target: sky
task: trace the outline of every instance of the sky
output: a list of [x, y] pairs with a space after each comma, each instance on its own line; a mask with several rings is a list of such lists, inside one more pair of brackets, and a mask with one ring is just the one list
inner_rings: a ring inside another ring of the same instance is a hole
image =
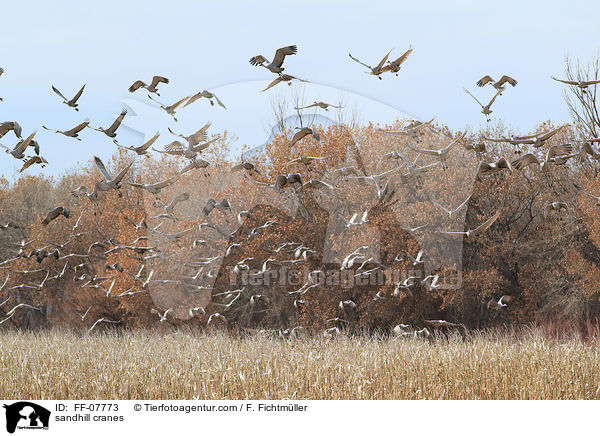
[[[300, 95], [306, 103], [318, 100], [344, 104], [346, 114], [356, 112], [362, 122], [386, 123], [404, 115], [424, 120], [434, 118], [456, 130], [475, 129], [486, 123], [477, 103], [463, 92], [465, 86], [482, 101], [491, 99], [493, 88], [478, 89], [474, 83], [486, 73], [497, 79], [505, 73], [519, 80], [517, 87], [508, 89], [493, 105], [493, 115], [524, 134], [548, 119], [556, 124], [571, 121], [563, 96], [563, 87], [549, 76], [563, 77], [566, 55], [587, 63], [599, 54], [600, 36], [596, 20], [600, 13], [600, 2], [509, 1], [489, 3], [478, 1], [435, 1], [401, 2], [371, 1], [209, 2], [183, 1], [165, 2], [104, 0], [100, 2], [54, 1], [11, 2], [2, 6], [0, 65], [6, 72], [0, 79], [0, 121], [17, 120], [27, 135], [36, 129], [43, 156], [50, 162], [44, 173], [57, 175], [90, 160], [94, 154], [106, 159], [116, 150], [111, 140], [98, 132], [85, 130], [81, 142], [43, 130], [41, 126], [67, 130], [88, 118], [94, 126], [109, 126], [124, 105], [131, 110], [119, 134], [119, 142], [136, 146], [160, 129], [159, 147], [176, 138], [166, 132], [166, 127], [188, 135], [210, 120], [214, 134], [226, 130], [238, 135], [237, 147], [264, 144], [273, 123], [271, 102]], [[214, 91], [227, 106], [226, 110], [201, 100], [181, 111], [176, 124], [141, 92], [131, 94], [126, 90], [137, 78], [148, 82], [155, 73], [169, 78], [171, 83], [162, 86], [160, 100], [169, 104], [203, 89]], [[296, 43], [299, 52], [285, 60], [285, 71], [311, 83], [278, 86], [264, 93], [259, 92], [275, 77], [267, 69], [250, 66], [249, 58], [260, 53], [270, 58], [278, 47]], [[372, 66], [393, 47], [392, 57], [401, 55], [410, 45], [414, 50], [397, 77], [387, 74], [380, 80], [364, 73], [365, 68], [349, 59], [348, 52]], [[86, 82], [86, 89], [80, 100], [80, 113], [68, 107], [50, 90], [53, 84], [70, 98]], [[15, 178], [22, 163], [0, 152], [0, 172], [11, 180]], [[12, 148], [17, 140], [9, 133], [0, 142]], [[321, 114], [335, 119], [335, 111]], [[39, 170], [33, 167], [26, 172], [34, 174]]]

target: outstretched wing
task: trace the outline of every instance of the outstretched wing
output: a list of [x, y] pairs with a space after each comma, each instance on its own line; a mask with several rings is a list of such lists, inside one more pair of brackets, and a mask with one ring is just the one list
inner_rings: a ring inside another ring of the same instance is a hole
[[160, 76], [153, 76], [153, 78], [150, 87], [155, 88], [159, 83], [163, 83], [168, 84], [169, 82], [169, 81], [166, 77]]
[[591, 198], [596, 199], [594, 200], [600, 201], [600, 197], [595, 196], [585, 191], [576, 184], [574, 184], [574, 186], [577, 190], [590, 197]]
[[65, 101], [69, 101], [68, 100], [56, 87], [52, 86], [52, 90], [58, 95]]
[[440, 204], [433, 200], [430, 200], [432, 204], [433, 204], [439, 208], [441, 209], [448, 214], [452, 213], [451, 212], [451, 211]]
[[268, 63], [268, 61], [265, 57], [261, 55], [259, 55], [252, 57], [249, 61], [251, 65], [256, 66], [261, 66], [265, 63]]
[[127, 113], [127, 109], [123, 109], [120, 114], [117, 118], [107, 130], [114, 133], [118, 128], [122, 122]]
[[183, 144], [179, 141], [176, 140], [164, 146], [164, 152], [168, 153], [179, 152], [183, 149]]
[[75, 103], [76, 103], [81, 96], [86, 86], [86, 84], [85, 83], [82, 87], [76, 94], [72, 99], [70, 102], [74, 104]]
[[529, 153], [512, 162], [512, 164], [511, 164], [515, 169], [520, 170], [532, 164], [537, 164], [539, 165], [540, 163], [536, 156], [530, 153]]
[[518, 81], [513, 78], [507, 75], [503, 75], [497, 83], [498, 86], [502, 86], [504, 83], [508, 83], [513, 86], [513, 87], [517, 85]]
[[132, 165], [133, 165], [134, 161], [133, 161], [128, 165], [115, 177], [114, 182], [118, 185], [129, 170]]
[[566, 127], [566, 123], [565, 125], [559, 127], [553, 130], [542, 135], [541, 134], [541, 139], [545, 141], [554, 135], [559, 131], [565, 127]]
[[486, 75], [476, 82], [476, 85], [480, 87], [482, 87], [488, 83], [493, 82], [493, 78], [489, 75]]
[[192, 149], [195, 152], [200, 152], [207, 148], [209, 148], [207, 147], [218, 139], [220, 138], [216, 137], [209, 141], [205, 142], [204, 143], [195, 145]]
[[414, 50], [411, 48], [409, 48], [406, 52], [394, 61], [392, 62], [390, 62], [396, 66], [400, 66], [408, 57], [412, 52]]
[[266, 88], [261, 91], [262, 92], [263, 92], [271, 88], [279, 83], [283, 80], [281, 77], [278, 77], [272, 81]]
[[213, 94], [214, 97], [218, 104], [225, 109], [227, 109], [225, 105], [222, 102], [217, 96]]
[[36, 133], [35, 130], [33, 133], [29, 135], [26, 139], [22, 141], [17, 145], [13, 151], [19, 154], [22, 154], [27, 148], [31, 143]]
[[186, 96], [169, 107], [174, 111], [175, 110], [183, 103], [190, 98], [188, 97], [190, 96]]
[[472, 94], [465, 88], [463, 88], [465, 92], [473, 98], [482, 108], [484, 107], [480, 101]]
[[86, 127], [89, 125], [89, 121], [84, 121], [84, 122], [65, 132], [63, 133], [68, 134], [76, 134], [80, 132]]
[[496, 93], [492, 98], [488, 105], [488, 108], [491, 107], [491, 106], [499, 95], [501, 94], [502, 90], [498, 90], [498, 92], [496, 92]]
[[176, 175], [164, 181], [151, 185], [156, 189], [162, 189], [172, 184], [177, 180], [179, 176], [177, 175]]
[[185, 107], [186, 107], [191, 104], [203, 97], [203, 91], [201, 92], [199, 92], [188, 99], [188, 100], [184, 106]]
[[556, 145], [549, 148], [547, 152], [546, 159], [546, 160], [550, 161], [549, 160], [556, 156], [561, 156], [570, 154], [573, 150], [572, 146], [569, 144], [564, 144], [560, 145]]
[[456, 146], [456, 144], [463, 139], [464, 139], [464, 133], [461, 133], [458, 137], [442, 150], [444, 150], [447, 152], [449, 151]]
[[474, 236], [477, 236], [483, 234], [488, 228], [492, 226], [499, 217], [500, 215], [500, 211], [497, 211], [496, 214], [483, 223], [478, 227], [471, 232]]
[[356, 62], [370, 69], [373, 69], [368, 65], [366, 64], [354, 57], [349, 53], [350, 58]]
[[128, 89], [128, 91], [132, 93], [141, 88], [147, 86], [142, 80], [136, 80]]
[[277, 49], [272, 63], [277, 67], [281, 67], [284, 61], [285, 57], [285, 56], [292, 55], [296, 54], [297, 50], [297, 46], [295, 45], [289, 45], [291, 46], [287, 46]]
[[157, 132], [152, 138], [142, 145], [136, 148], [135, 149], [136, 152], [143, 152], [147, 150], [158, 138], [160, 136], [160, 132]]
[[566, 84], [573, 85], [578, 85], [578, 82], [566, 80], [558, 79], [553, 76], [551, 76], [552, 79], [559, 82]]
[[387, 63], [388, 58], [391, 53], [391, 51], [394, 49], [391, 49], [381, 60], [375, 68], [376, 70], [380, 70], [385, 63], [386, 61]]
[[106, 181], [107, 181], [111, 180], [111, 176], [106, 169], [105, 166], [100, 158], [96, 156], [94, 156], [94, 161], [97, 166], [104, 177]]

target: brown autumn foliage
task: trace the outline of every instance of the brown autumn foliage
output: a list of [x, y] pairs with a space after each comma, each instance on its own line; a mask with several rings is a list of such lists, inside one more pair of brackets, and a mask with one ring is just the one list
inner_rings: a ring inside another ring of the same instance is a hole
[[[480, 134], [496, 137], [512, 133], [500, 123], [484, 131], [461, 136], [440, 125], [418, 138], [380, 133], [374, 125], [351, 128], [341, 125], [316, 128], [320, 141], [309, 135], [291, 147], [291, 131], [277, 136], [251, 159], [259, 171], [230, 171], [237, 161], [228, 158], [232, 139], [226, 132], [201, 155], [211, 165], [183, 173], [176, 182], [155, 195], [124, 184], [119, 191], [100, 192], [97, 202], [70, 193], [80, 185], [91, 188], [101, 177], [93, 163], [59, 179], [24, 176], [13, 184], [0, 180], [0, 224], [13, 220], [19, 227], [0, 230], [0, 283], [7, 282], [0, 294], [5, 314], [18, 303], [28, 303], [40, 310], [21, 309], [3, 323], [17, 327], [68, 326], [91, 328], [99, 319], [106, 320], [96, 328], [117, 325], [130, 328], [181, 325], [199, 328], [216, 325], [253, 329], [289, 329], [299, 325], [309, 330], [338, 329], [388, 329], [402, 322], [421, 328], [430, 319], [442, 319], [472, 328], [554, 319], [579, 325], [598, 316], [600, 291], [596, 285], [600, 263], [600, 216], [593, 200], [574, 189], [574, 182], [590, 193], [600, 193], [596, 165], [578, 158], [542, 174], [532, 167], [475, 178], [480, 160], [491, 162], [504, 155], [509, 161], [531, 150], [499, 143], [488, 143], [486, 153], [473, 153], [461, 145], [478, 142]], [[156, 156], [137, 159], [124, 181], [151, 183], [170, 178], [188, 164], [183, 158]], [[420, 176], [413, 176], [401, 158], [381, 158], [396, 150], [419, 167], [436, 163], [434, 158], [419, 154], [410, 148], [440, 149], [457, 138], [460, 144], [448, 156], [447, 169], [438, 164]], [[440, 233], [474, 228], [500, 211], [499, 219], [482, 235], [472, 240]], [[46, 227], [40, 223], [47, 210], [59, 204], [70, 207], [71, 218], [59, 217]], [[572, 141], [578, 133], [568, 125], [542, 147]], [[123, 149], [114, 155], [108, 170], [114, 173], [133, 160]], [[292, 183], [278, 190], [272, 186], [278, 174], [299, 174], [303, 183]], [[231, 208], [215, 208], [207, 214], [202, 212], [209, 199], [229, 201]], [[491, 299], [498, 300], [503, 294], [512, 297], [508, 306], [499, 311], [487, 305]], [[568, 210], [546, 212], [545, 205], [559, 200], [568, 203]], [[451, 217], [433, 202], [451, 210], [470, 196], [466, 207]], [[323, 158], [308, 164], [289, 162], [303, 155]], [[442, 286], [430, 286], [422, 280], [428, 275], [437, 275]], [[170, 209], [166, 206], [179, 194], [190, 195]], [[353, 166], [355, 174], [335, 174], [336, 169]], [[543, 133], [556, 127], [546, 121], [536, 130]], [[44, 249], [53, 254], [41, 259], [31, 251]], [[360, 218], [366, 210], [366, 223], [349, 220], [354, 213]], [[319, 179], [331, 186], [305, 184], [312, 179]], [[390, 129], [405, 127], [408, 120], [398, 120]], [[310, 280], [315, 274], [329, 279], [316, 283]], [[424, 262], [414, 261], [422, 249]]]

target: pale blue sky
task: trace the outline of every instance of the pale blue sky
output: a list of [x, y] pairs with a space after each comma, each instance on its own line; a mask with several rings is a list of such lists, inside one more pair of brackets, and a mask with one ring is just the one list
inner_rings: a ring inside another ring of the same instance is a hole
[[[66, 130], [89, 117], [94, 125], [109, 125], [127, 98], [149, 103], [144, 92], [130, 94], [126, 90], [135, 79], [149, 80], [154, 73], [167, 76], [172, 82], [162, 88], [161, 97], [167, 104], [201, 89], [220, 90], [230, 113], [201, 101], [182, 111], [180, 130], [187, 134], [210, 118], [217, 131], [227, 128], [238, 135], [242, 144], [257, 145], [264, 141], [270, 117], [269, 105], [272, 94], [293, 92], [289, 87], [263, 94], [258, 93], [274, 75], [247, 62], [251, 56], [261, 53], [270, 58], [277, 47], [297, 43], [299, 53], [286, 59], [286, 72], [311, 81], [304, 89], [307, 100], [341, 98], [352, 104], [362, 104], [359, 95], [376, 104], [358, 107], [362, 121], [385, 122], [392, 114], [406, 112], [421, 118], [435, 117], [454, 129], [475, 128], [485, 122], [476, 103], [463, 92], [463, 85], [487, 102], [492, 95], [491, 89], [478, 89], [474, 82], [486, 73], [496, 77], [507, 73], [519, 81], [517, 88], [507, 90], [494, 105], [494, 114], [524, 133], [546, 118], [558, 123], [571, 120], [562, 97], [562, 86], [550, 79], [550, 75], [563, 76], [565, 54], [588, 61], [598, 53], [600, 38], [597, 22], [600, 11], [600, 3], [577, 1], [564, 2], [510, 1], [489, 3], [480, 1], [358, 2], [238, 2], [201, 4], [193, 1], [163, 2], [106, 0], [99, 2], [64, 1], [50, 2], [11, 2], [2, 6], [0, 65], [7, 71], [0, 79], [0, 120], [18, 120], [27, 134], [36, 128], [43, 155], [51, 162], [45, 172], [57, 174], [97, 154], [107, 158], [115, 149], [111, 141], [96, 131], [85, 131], [81, 142], [41, 130], [41, 124]], [[348, 52], [373, 65], [392, 47], [397, 57], [412, 44], [414, 51], [397, 77], [388, 75], [381, 81], [363, 73], [364, 68], [349, 59]], [[53, 84], [70, 97], [87, 81], [87, 88], [80, 102], [81, 113], [65, 107], [49, 87]], [[0, 153], [0, 170], [11, 178], [20, 162]], [[140, 139], [125, 129], [118, 135], [139, 143]], [[4, 145], [15, 145], [10, 134], [0, 140]], [[388, 112], [374, 108], [377, 104], [391, 108]], [[163, 143], [173, 139], [165, 134]], [[148, 128], [156, 129], [154, 120]], [[165, 115], [164, 125], [171, 123]]]

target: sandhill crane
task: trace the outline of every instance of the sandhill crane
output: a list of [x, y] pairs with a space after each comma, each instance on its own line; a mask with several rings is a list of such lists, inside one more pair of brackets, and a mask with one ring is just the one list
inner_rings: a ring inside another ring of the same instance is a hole
[[82, 140], [77, 135], [89, 125], [89, 120], [88, 122], [87, 120], [82, 123], [76, 126], [69, 130], [65, 131], [58, 130], [54, 129], [51, 129], [43, 125], [42, 126], [44, 129], [70, 137], [74, 138], [80, 141]]
[[244, 210], [239, 213], [237, 217], [237, 220], [240, 225], [243, 224], [244, 220], [244, 218], [248, 218], [250, 216], [250, 212], [248, 210]]
[[102, 181], [103, 182], [97, 182], [94, 184], [94, 188], [91, 193], [88, 188], [84, 185], [79, 186], [79, 187], [72, 191], [71, 190], [72, 195], [79, 199], [84, 193], [91, 202], [96, 203], [98, 199], [98, 191], [107, 191], [110, 189], [106, 183]]
[[308, 166], [312, 163], [322, 160], [327, 158], [329, 156], [323, 157], [301, 156], [298, 157], [286, 163], [282, 164], [282, 166], [286, 166], [296, 164], [302, 164]]
[[26, 169], [35, 164], [41, 164], [41, 168], [44, 168], [48, 162], [47, 161], [46, 159], [40, 156], [33, 156], [27, 160], [19, 171], [19, 172], [23, 172]]
[[513, 78], [507, 75], [503, 75], [500, 80], [496, 81], [490, 76], [486, 75], [476, 82], [477, 86], [482, 87], [489, 83], [492, 86], [497, 90], [501, 92], [505, 90], [505, 84], [508, 83], [514, 87], [519, 83]]
[[280, 74], [285, 70], [282, 66], [286, 56], [293, 55], [297, 53], [297, 45], [291, 45], [277, 49], [272, 62], [269, 62], [264, 56], [260, 55], [255, 56], [250, 59], [250, 64], [254, 66], [261, 66], [265, 68], [274, 73]]
[[351, 218], [347, 222], [346, 227], [349, 228], [351, 227], [365, 224], [369, 222], [368, 217], [368, 209], [364, 209], [366, 210], [360, 216], [358, 212], [357, 212], [353, 214]]
[[445, 320], [423, 320], [427, 323], [435, 327], [464, 327], [464, 325], [459, 323], [455, 323], [449, 322]]
[[227, 109], [225, 105], [222, 102], [215, 94], [210, 92], [206, 90], [202, 90], [204, 91], [199, 92], [191, 97], [189, 99], [183, 107], [185, 107], [193, 103], [199, 99], [202, 98], [207, 98], [212, 106], [216, 103], [214, 103], [213, 99], [216, 100], [217, 104], [224, 108], [225, 109]]
[[306, 136], [311, 135], [312, 135], [315, 140], [320, 141], [320, 136], [313, 129], [308, 127], [303, 127], [305, 128], [296, 128], [299, 130], [294, 135], [289, 145], [289, 147], [291, 147], [297, 143], [299, 141]]
[[232, 165], [231, 172], [233, 173], [244, 170], [246, 171], [253, 172], [260, 174], [260, 173], [256, 168], [254, 164], [250, 162], [240, 162], [240, 163], [233, 166]]
[[411, 329], [412, 330], [411, 326], [406, 324], [397, 324], [392, 330], [395, 335], [400, 336], [408, 335], [412, 335]]
[[180, 156], [185, 157], [193, 161], [197, 158], [198, 153], [199, 153], [205, 149], [211, 144], [215, 142], [219, 138], [213, 138], [213, 139], [204, 143], [193, 146], [189, 144], [186, 148], [180, 141], [173, 141], [169, 144], [165, 145], [163, 150], [152, 149], [160, 153], [164, 153], [176, 156]]
[[0, 230], [6, 230], [9, 228], [14, 228], [16, 229], [21, 227], [13, 221], [10, 221], [4, 224], [0, 224]]
[[186, 140], [189, 146], [194, 147], [202, 142], [207, 140], [208, 136], [207, 131], [212, 123], [208, 122], [194, 133], [188, 136], [182, 134], [178, 134], [172, 131], [169, 126], [168, 130], [170, 133], [181, 138]]
[[482, 161], [479, 165], [477, 174], [477, 178], [480, 182], [481, 180], [480, 176], [485, 175], [493, 174], [498, 172], [504, 169], [508, 169], [512, 173], [512, 167], [509, 161], [506, 158], [502, 157], [495, 162], [484, 162]]
[[310, 83], [309, 82], [308, 80], [301, 79], [291, 75], [287, 74], [282, 74], [275, 79], [265, 88], [260, 92], [263, 92], [273, 87], [282, 82], [287, 82], [288, 86], [292, 86], [292, 81], [295, 80], [306, 83]]
[[547, 140], [548, 140], [567, 125], [564, 125], [559, 127], [548, 132], [531, 135], [521, 136], [512, 136], [504, 138], [489, 138], [482, 135], [482, 139], [493, 142], [505, 142], [510, 143], [514, 145], [523, 144], [533, 145], [535, 147], [540, 147], [544, 145]]
[[105, 318], [102, 317], [95, 321], [88, 331], [88, 333], [92, 332], [98, 325], [102, 323], [118, 324], [121, 322], [119, 321], [112, 320]]
[[306, 109], [314, 107], [318, 107], [325, 110], [326, 112], [330, 108], [335, 108], [340, 109], [344, 107], [340, 105], [338, 106], [337, 106], [327, 103], [319, 101], [320, 102], [314, 101], [314, 103], [306, 106], [300, 107], [296, 107], [293, 109], [299, 110]]
[[382, 72], [386, 72], [389, 71], [393, 73], [394, 73], [397, 77], [400, 70], [402, 62], [403, 64], [412, 52], [413, 50], [411, 46], [407, 51], [394, 61], [391, 61], [386, 65], [382, 68]]
[[332, 327], [323, 331], [323, 336], [329, 339], [333, 339], [335, 337], [340, 335], [341, 333], [340, 329], [337, 327]]
[[193, 317], [199, 314], [202, 315], [206, 315], [205, 309], [203, 307], [199, 306], [197, 307], [191, 307], [189, 310], [189, 314], [192, 318]]
[[405, 177], [418, 177], [438, 165], [438, 162], [420, 167], [417, 167], [417, 163], [420, 158], [420, 154], [415, 158], [414, 162], [410, 162], [402, 153], [396, 152], [397, 156], [404, 162], [409, 172]]
[[425, 122], [415, 121], [411, 122], [407, 127], [401, 130], [386, 130], [379, 128], [377, 130], [384, 133], [395, 134], [403, 134], [408, 135], [414, 138], [416, 138], [423, 134], [426, 127], [430, 127], [432, 123], [435, 119], [435, 117], [430, 120]]
[[157, 309], [153, 308], [150, 311], [151, 313], [156, 314], [159, 316], [159, 320], [161, 323], [167, 320], [167, 316], [169, 312], [174, 308], [172, 307], [168, 309], [167, 309], [161, 314]]
[[167, 205], [161, 201], [159, 199], [158, 202], [164, 207], [165, 211], [169, 214], [173, 214], [175, 206], [179, 203], [182, 202], [189, 200], [190, 196], [188, 193], [181, 193], [173, 198], [171, 202]]
[[150, 184], [136, 183], [132, 182], [128, 185], [139, 188], [144, 189], [153, 194], [158, 195], [162, 189], [174, 183], [179, 177], [179, 175], [176, 175], [166, 180], [161, 182]]
[[548, 172], [550, 165], [552, 159], [557, 156], [566, 155], [572, 152], [572, 145], [564, 144], [566, 145], [556, 145], [549, 148], [547, 152], [544, 160], [540, 162], [537, 157], [533, 154], [529, 153], [517, 159], [511, 163], [512, 167], [518, 170], [521, 170], [527, 166], [534, 164], [538, 165], [541, 172]]
[[0, 144], [3, 148], [5, 148], [7, 153], [12, 155], [15, 159], [24, 159], [24, 153], [27, 148], [32, 142], [34, 135], [35, 137], [36, 131], [29, 135], [26, 139], [21, 141], [12, 149], [10, 149], [4, 145]]
[[67, 99], [56, 87], [52, 86], [52, 90], [60, 97], [63, 99], [63, 103], [70, 107], [74, 108], [76, 110], [74, 111], [79, 111], [78, 105], [77, 102], [78, 100], [81, 96], [85, 88], [86, 84], [84, 84], [81, 88], [75, 95], [71, 100]]
[[177, 108], [187, 100], [188, 100], [189, 96], [187, 96], [168, 106], [166, 106], [162, 103], [148, 95], [148, 98], [157, 103], [167, 114], [171, 115], [175, 122], [179, 121], [178, 120], [175, 116]]
[[65, 206], [58, 206], [51, 210], [46, 216], [42, 222], [44, 226], [48, 225], [48, 224], [62, 214], [67, 220], [70, 216], [70, 210]]
[[117, 174], [114, 178], [109, 174], [100, 158], [94, 155], [94, 161], [97, 166], [104, 177], [106, 186], [110, 189], [114, 189], [118, 191], [121, 185], [122, 180], [133, 164], [134, 160], [130, 163]]
[[106, 129], [101, 127], [98, 128], [90, 127], [94, 130], [99, 131], [106, 134], [108, 136], [112, 138], [116, 138], [116, 131], [121, 124], [127, 113], [127, 109], [123, 109], [120, 113], [118, 117], [116, 119], [111, 125], [111, 126]]
[[570, 85], [576, 86], [581, 89], [583, 93], [586, 93], [588, 87], [600, 83], [600, 80], [592, 80], [586, 81], [582, 80], [574, 81], [570, 80], [558, 79], [553, 76], [551, 76], [552, 79], [559, 82]]
[[419, 148], [415, 148], [408, 144], [408, 147], [417, 152], [423, 154], [436, 157], [442, 164], [442, 168], [446, 169], [447, 167], [446, 161], [449, 153], [454, 147], [460, 141], [464, 138], [464, 134], [461, 134], [453, 141], [443, 149], [435, 150], [423, 149]]
[[416, 267], [420, 265], [424, 265], [424, 260], [423, 255], [424, 257], [424, 252], [421, 248], [417, 254], [415, 258], [408, 252], [406, 252], [408, 259], [412, 262], [412, 266]]
[[547, 140], [548, 140], [567, 125], [563, 125], [551, 131], [545, 133], [525, 136], [521, 136], [513, 137], [509, 142], [512, 144], [530, 144], [538, 148], [544, 145]]
[[468, 202], [471, 198], [471, 196], [468, 196], [466, 200], [463, 201], [460, 205], [453, 209], [448, 209], [436, 202], [432, 200], [430, 200], [434, 205], [441, 209], [446, 213], [448, 214], [450, 218], [456, 217], [459, 211], [468, 204]]
[[474, 229], [470, 229], [466, 231], [439, 231], [439, 233], [445, 234], [451, 236], [463, 238], [464, 236], [468, 240], [473, 241], [479, 236], [483, 234], [487, 229], [493, 225], [500, 215], [500, 211], [497, 211], [493, 216]]
[[169, 84], [169, 80], [165, 77], [161, 76], [153, 76], [151, 83], [148, 85], [144, 82], [140, 80], [135, 81], [129, 88], [128, 90], [132, 93], [141, 88], [145, 88], [148, 92], [153, 93], [159, 96], [161, 95], [157, 91], [157, 86], [161, 83]]
[[302, 185], [297, 191], [301, 191], [309, 187], [316, 189], [327, 189], [331, 191], [335, 190], [339, 190], [341, 189], [317, 179], [310, 179], [309, 181], [303, 184]]
[[382, 80], [380, 76], [384, 71], [383, 68], [384, 64], [386, 63], [390, 54], [392, 50], [390, 50], [381, 60], [375, 67], [372, 67], [354, 57], [350, 54], [349, 55], [351, 59], [360, 64], [366, 67], [371, 71], [365, 73], [376, 76], [381, 80]]
[[113, 141], [118, 147], [133, 151], [137, 153], [139, 155], [145, 155], [149, 158], [148, 151], [148, 150], [158, 138], [160, 136], [160, 132], [157, 132], [153, 137], [143, 144], [137, 147], [132, 146], [128, 147], [123, 146], [119, 144], [116, 140], [116, 139]]
[[210, 315], [207, 322], [207, 325], [216, 324], [218, 320], [222, 322], [221, 323], [227, 324], [228, 321], [227, 321], [226, 317], [219, 313], [214, 313]]
[[481, 113], [485, 115], [488, 122], [491, 121], [489, 115], [492, 113], [491, 106], [499, 95], [500, 95], [502, 91], [497, 91], [488, 104], [484, 106], [478, 99], [465, 88], [463, 88], [465, 92], [473, 98], [482, 108], [482, 109]]
[[93, 306], [94, 305], [90, 305], [86, 311], [82, 314], [77, 311], [74, 311], [74, 313], [78, 315], [81, 319], [82, 323], [83, 322], [85, 318], [88, 314], [92, 308]]
[[20, 125], [15, 121], [6, 121], [1, 123], [0, 124], [0, 138], [1, 138], [7, 133], [12, 130], [17, 137], [21, 139], [22, 129]]
[[193, 169], [202, 169], [207, 167], [211, 164], [209, 162], [202, 159], [196, 157], [196, 158], [192, 159], [190, 163], [180, 170], [178, 174], [182, 174]]
[[340, 301], [338, 305], [340, 309], [346, 312], [347, 311], [355, 310], [356, 308], [357, 307], [355, 302], [351, 300], [342, 300], [344, 301]]
[[505, 307], [508, 307], [506, 303], [511, 301], [512, 297], [508, 295], [502, 295], [498, 301], [497, 301], [493, 299], [489, 300], [487, 304], [487, 308], [488, 310], [492, 309], [499, 310]]
[[568, 211], [568, 207], [567, 203], [563, 202], [553, 202], [545, 205], [544, 210], [545, 208], [545, 214], [547, 215], [553, 211], [559, 211], [562, 209], [564, 209]]

